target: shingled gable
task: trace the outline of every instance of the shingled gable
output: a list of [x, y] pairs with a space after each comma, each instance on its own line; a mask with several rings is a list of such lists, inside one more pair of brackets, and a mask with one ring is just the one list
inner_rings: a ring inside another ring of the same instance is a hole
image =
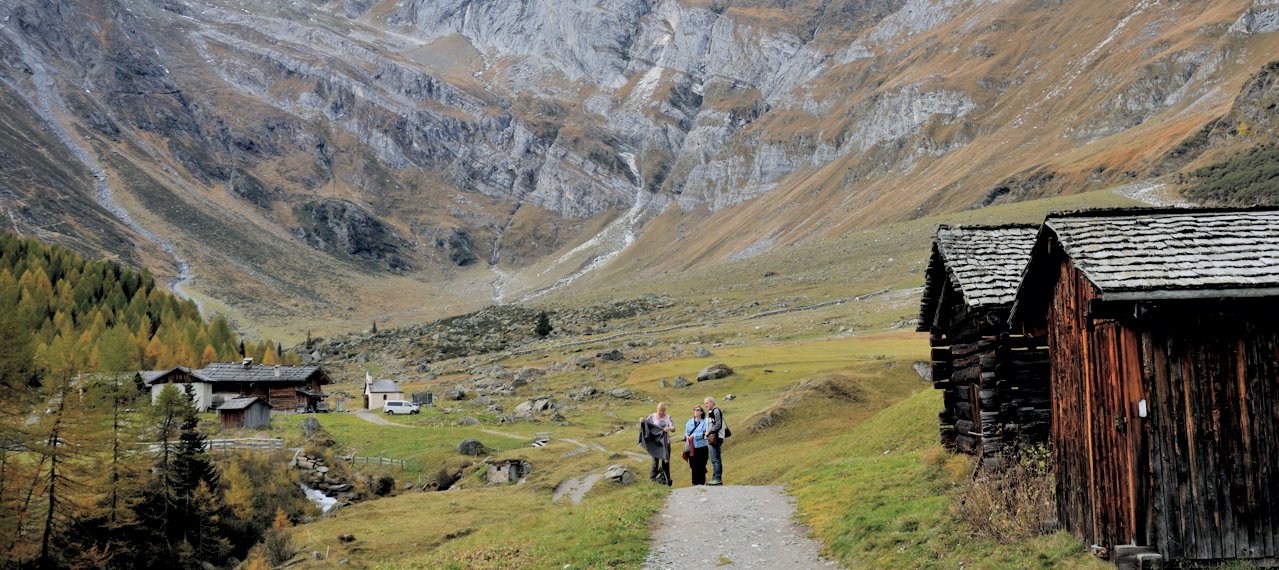
[[1058, 273], [1058, 267], [1063, 255], [1086, 277], [1102, 301], [1152, 301], [1270, 297], [1279, 296], [1279, 208], [1167, 209], [1119, 209], [1074, 211], [1049, 214], [1038, 234], [1013, 306], [1012, 321], [1018, 324], [1043, 319]]
[[157, 383], [187, 383], [191, 382], [191, 369], [184, 367], [179, 366], [172, 368], [163, 370], [145, 371], [137, 372], [145, 386], [151, 386]]
[[928, 331], [935, 322], [948, 281], [958, 288], [966, 305], [971, 308], [1012, 303], [1037, 234], [1038, 226], [1027, 224], [1008, 224], [995, 226], [955, 226], [941, 225], [937, 230], [926, 275], [925, 289], [921, 303], [918, 331]]

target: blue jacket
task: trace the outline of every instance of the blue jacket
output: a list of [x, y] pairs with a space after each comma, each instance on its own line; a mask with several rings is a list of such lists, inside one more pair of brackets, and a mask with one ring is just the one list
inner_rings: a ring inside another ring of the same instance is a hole
[[685, 439], [689, 434], [694, 436], [693, 442], [695, 448], [702, 448], [707, 447], [708, 443], [705, 439], [704, 434], [705, 428], [707, 423], [705, 419], [699, 422], [695, 419], [691, 418], [686, 422]]

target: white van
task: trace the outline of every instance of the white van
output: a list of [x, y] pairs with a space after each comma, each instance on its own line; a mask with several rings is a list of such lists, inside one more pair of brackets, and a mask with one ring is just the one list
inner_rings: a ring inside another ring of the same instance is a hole
[[383, 407], [386, 414], [419, 414], [419, 406], [410, 402], [402, 400], [389, 400], [383, 403]]

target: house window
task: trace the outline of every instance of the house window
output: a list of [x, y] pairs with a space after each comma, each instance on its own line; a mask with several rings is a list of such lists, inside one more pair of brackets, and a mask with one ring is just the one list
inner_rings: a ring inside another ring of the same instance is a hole
[[387, 395], [385, 394], [383, 394], [382, 398], [384, 402], [385, 401], [387, 400]]

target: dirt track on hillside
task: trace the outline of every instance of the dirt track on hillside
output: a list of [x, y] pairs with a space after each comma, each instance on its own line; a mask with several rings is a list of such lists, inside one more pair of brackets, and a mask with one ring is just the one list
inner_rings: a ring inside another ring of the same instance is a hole
[[777, 486], [737, 486], [707, 487], [699, 486], [673, 490], [669, 496], [665, 507], [657, 517], [651, 552], [644, 566], [646, 570], [709, 568], [731, 564], [731, 568], [799, 570], [836, 567], [834, 563], [819, 557], [819, 543], [806, 537], [807, 529], [793, 521], [794, 501]]

